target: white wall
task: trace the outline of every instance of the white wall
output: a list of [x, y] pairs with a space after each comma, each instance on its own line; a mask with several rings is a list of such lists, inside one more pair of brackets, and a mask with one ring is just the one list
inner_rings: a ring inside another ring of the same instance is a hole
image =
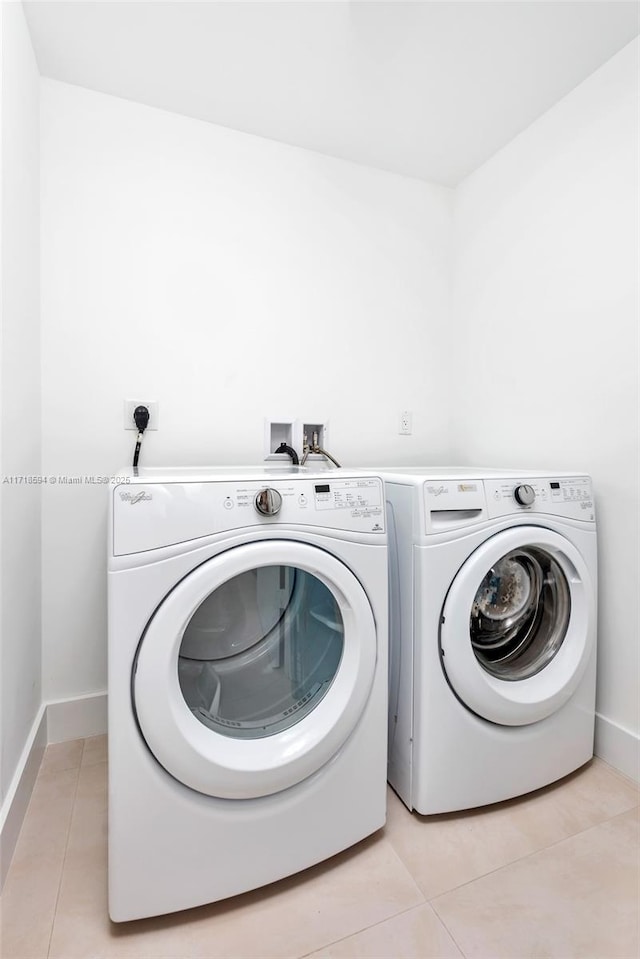
[[460, 460], [488, 464], [588, 471], [593, 475], [598, 505], [600, 584], [598, 712], [605, 757], [618, 764], [629, 758], [638, 734], [638, 454], [638, 41], [633, 42], [469, 178], [455, 192], [454, 324], [459, 365], [456, 435]]
[[[39, 295], [39, 76], [20, 3], [1, 3], [0, 8], [2, 43], [2, 154], [2, 264], [1, 453], [3, 478], [40, 475], [40, 336]], [[40, 591], [40, 488], [36, 485], [1, 482], [1, 534], [0, 556], [1, 598], [1, 746], [0, 781], [4, 801], [41, 704]]]
[[[270, 415], [330, 419], [330, 451], [344, 464], [438, 461], [449, 459], [447, 342], [449, 320], [451, 193], [446, 190], [45, 79], [42, 88], [43, 473], [50, 475], [109, 475], [131, 460], [134, 436], [122, 429], [124, 397], [143, 397], [160, 401], [160, 430], [145, 437], [140, 464], [261, 463], [263, 456], [263, 417]], [[107, 490], [97, 485], [45, 487], [43, 526], [43, 615], [45, 699], [63, 699], [103, 689], [106, 681], [105, 527]], [[397, 435], [401, 409], [414, 411], [414, 435]]]

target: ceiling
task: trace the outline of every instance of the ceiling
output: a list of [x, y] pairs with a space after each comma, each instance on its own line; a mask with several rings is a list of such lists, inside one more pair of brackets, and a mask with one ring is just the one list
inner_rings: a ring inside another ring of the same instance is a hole
[[315, 0], [236, 2], [54, 2], [23, 2], [41, 74], [48, 77], [388, 171], [454, 186], [639, 34], [639, 6], [635, 1], [549, 0], [384, 2]]

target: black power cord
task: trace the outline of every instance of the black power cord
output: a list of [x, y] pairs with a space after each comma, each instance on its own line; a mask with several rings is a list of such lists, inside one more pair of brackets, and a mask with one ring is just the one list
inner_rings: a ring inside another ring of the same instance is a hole
[[148, 425], [150, 416], [148, 408], [141, 405], [134, 410], [133, 419], [138, 430], [138, 434], [133, 459], [133, 469], [137, 468], [143, 434]]
[[295, 449], [283, 442], [279, 446], [275, 451], [276, 454], [285, 453], [290, 456], [292, 461], [293, 465], [299, 465], [299, 459], [298, 455], [295, 450]]

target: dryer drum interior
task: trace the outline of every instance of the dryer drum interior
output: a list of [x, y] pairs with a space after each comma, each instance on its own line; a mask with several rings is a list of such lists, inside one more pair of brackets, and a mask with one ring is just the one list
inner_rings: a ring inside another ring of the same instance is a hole
[[513, 550], [502, 557], [488, 570], [475, 595], [470, 616], [470, 635], [474, 653], [481, 666], [494, 677], [509, 681], [522, 680], [539, 672], [553, 659], [565, 639], [571, 614], [570, 590], [563, 570], [552, 554], [538, 547], [528, 546]]
[[181, 692], [193, 714], [204, 725], [220, 734], [236, 738], [260, 738], [273, 735], [295, 724], [316, 707], [328, 690], [338, 670], [342, 655], [344, 630], [340, 608], [328, 587], [309, 572], [292, 566], [272, 565], [249, 570], [228, 580], [211, 593], [200, 605], [185, 628], [178, 657], [178, 676]]

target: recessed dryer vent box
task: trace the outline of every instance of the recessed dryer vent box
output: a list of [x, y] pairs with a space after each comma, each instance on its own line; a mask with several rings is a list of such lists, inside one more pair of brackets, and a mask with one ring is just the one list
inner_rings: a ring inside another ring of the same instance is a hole
[[283, 418], [281, 419], [273, 419], [265, 418], [264, 425], [264, 456], [265, 460], [280, 460], [290, 462], [290, 458], [288, 454], [284, 453], [275, 453], [276, 449], [283, 443], [295, 448], [294, 438], [295, 426], [295, 420]]

